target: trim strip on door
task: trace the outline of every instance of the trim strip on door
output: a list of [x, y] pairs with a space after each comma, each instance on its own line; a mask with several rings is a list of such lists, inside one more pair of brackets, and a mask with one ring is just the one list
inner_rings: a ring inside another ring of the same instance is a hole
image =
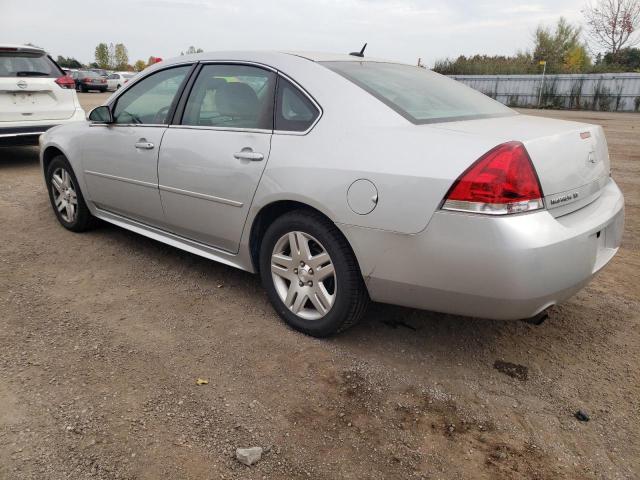
[[146, 187], [151, 188], [157, 189], [158, 185], [154, 183], [137, 180], [108, 174], [94, 171], [85, 170], [84, 173], [90, 175], [96, 176], [109, 179]]
[[228, 205], [239, 208], [245, 205], [241, 202], [205, 194], [190, 191], [162, 185], [158, 185], [160, 190], [183, 195], [214, 202]]

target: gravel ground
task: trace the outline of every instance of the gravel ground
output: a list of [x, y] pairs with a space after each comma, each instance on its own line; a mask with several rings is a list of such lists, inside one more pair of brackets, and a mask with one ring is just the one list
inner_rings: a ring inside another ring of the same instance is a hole
[[[465, 318], [373, 304], [361, 325], [331, 340], [315, 340], [288, 329], [272, 311], [256, 277], [206, 260], [108, 225], [78, 236], [61, 228], [51, 212], [34, 149], [0, 150], [0, 473], [0, 479], [332, 479], [336, 478], [623, 479], [640, 478], [640, 273], [640, 116], [631, 114], [529, 111], [533, 114], [588, 121], [605, 125], [612, 155], [613, 175], [626, 194], [626, 229], [619, 255], [585, 290], [551, 312], [551, 318], [541, 326]], [[234, 460], [236, 447], [265, 447], [262, 459], [250, 468]], [[101, 103], [108, 95], [82, 94], [84, 105]], [[590, 414], [589, 422], [579, 422], [573, 415], [579, 408]], [[197, 378], [208, 380], [208, 384], [196, 385]]]

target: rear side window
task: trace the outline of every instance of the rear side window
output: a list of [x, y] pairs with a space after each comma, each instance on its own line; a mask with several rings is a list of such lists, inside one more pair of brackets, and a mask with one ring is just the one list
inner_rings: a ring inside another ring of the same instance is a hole
[[0, 51], [0, 77], [27, 77], [58, 78], [64, 74], [58, 66], [44, 53], [32, 52], [8, 51]]
[[321, 62], [326, 67], [341, 75], [372, 95], [408, 120], [416, 124], [421, 124], [516, 115], [514, 111], [487, 96], [456, 81], [419, 67], [400, 64], [378, 62], [334, 61], [336, 62]]
[[182, 120], [182, 125], [245, 129], [272, 129], [273, 121], [273, 105], [275, 82], [275, 73], [254, 66], [213, 64], [203, 66], [189, 96]]
[[311, 127], [318, 117], [320, 113], [318, 109], [309, 98], [305, 95], [290, 82], [281, 77], [278, 80], [278, 90], [276, 103], [275, 130], [280, 131], [291, 131], [300, 132], [305, 131]]

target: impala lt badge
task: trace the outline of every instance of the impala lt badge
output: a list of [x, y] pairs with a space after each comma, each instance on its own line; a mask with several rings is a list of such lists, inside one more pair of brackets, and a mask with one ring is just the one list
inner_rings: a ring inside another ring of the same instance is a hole
[[567, 194], [558, 197], [552, 198], [550, 201], [551, 205], [555, 205], [567, 202], [576, 200], [579, 196], [579, 193], [575, 192]]

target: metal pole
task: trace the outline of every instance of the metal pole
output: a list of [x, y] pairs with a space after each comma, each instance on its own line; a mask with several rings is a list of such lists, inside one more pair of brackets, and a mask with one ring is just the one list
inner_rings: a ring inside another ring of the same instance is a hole
[[546, 68], [546, 61], [544, 61], [543, 67], [543, 71], [542, 75], [541, 84], [539, 92], [538, 102], [537, 106], [538, 108], [540, 107], [541, 97], [544, 85], [545, 76]]

